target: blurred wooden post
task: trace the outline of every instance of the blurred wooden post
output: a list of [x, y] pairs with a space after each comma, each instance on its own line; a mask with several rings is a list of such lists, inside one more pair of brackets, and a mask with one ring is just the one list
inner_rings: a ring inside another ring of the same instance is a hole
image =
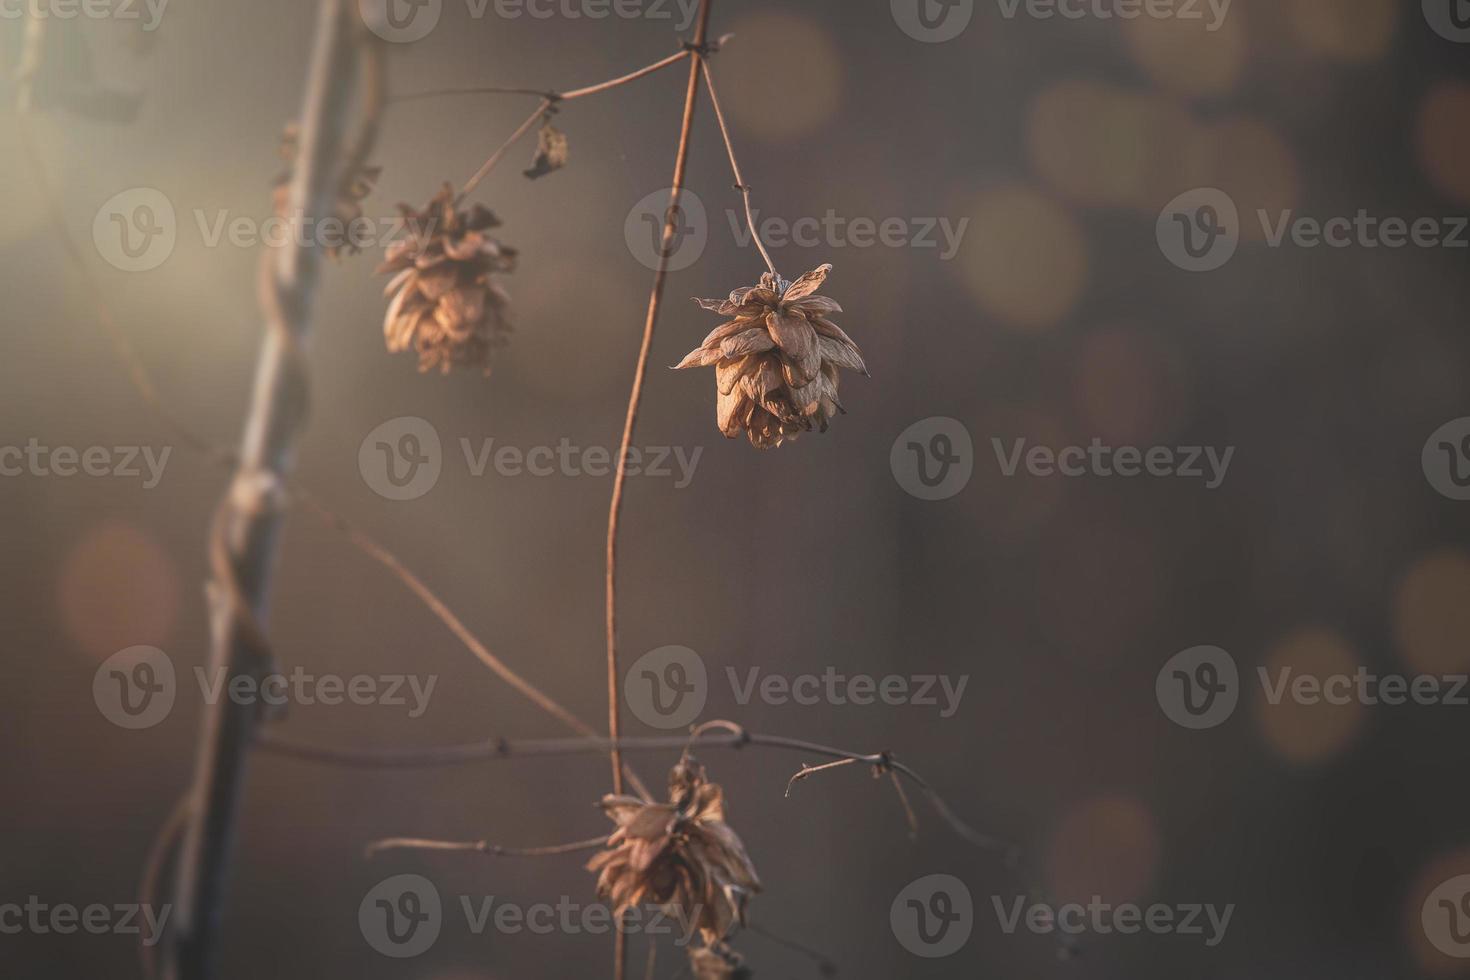
[[[234, 677], [259, 678], [274, 669], [263, 633], [295, 439], [307, 408], [307, 381], [302, 346], [308, 333], [320, 258], [320, 247], [305, 233], [267, 256], [260, 281], [267, 328], [235, 475], [217, 514], [211, 540], [213, 573], [209, 588], [212, 618], [211, 668], [226, 671], [224, 692], [215, 704], [206, 706], [192, 783], [189, 818], [178, 863], [165, 972], [172, 980], [204, 980], [213, 975], [238, 807], [243, 793], [247, 757], [262, 717], [259, 704], [235, 704], [227, 694]], [[353, 93], [357, 57], [355, 4], [348, 0], [321, 0], [300, 125], [299, 152], [289, 190], [288, 215], [303, 216], [308, 233], [318, 225], [314, 220], [333, 214], [342, 157], [344, 126]]]

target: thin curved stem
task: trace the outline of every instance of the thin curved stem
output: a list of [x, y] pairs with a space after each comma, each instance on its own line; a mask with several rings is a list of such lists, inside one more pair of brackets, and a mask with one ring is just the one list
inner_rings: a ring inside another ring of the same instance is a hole
[[752, 188], [745, 182], [737, 160], [731, 136], [717, 95], [709, 65], [704, 59], [699, 59], [705, 83], [724, 141], [734, 177], [736, 189], [742, 193], [748, 228], [753, 240], [772, 275], [780, 277], [770, 255], [760, 237], [753, 214], [751, 198]]
[[701, 0], [694, 40], [691, 48], [684, 52], [691, 60], [669, 202], [665, 217], [658, 262], [651, 291], [620, 444], [609, 510], [606, 550], [606, 663], [609, 729], [614, 793], [621, 793], [623, 782], [622, 759], [618, 741], [621, 733], [619, 686], [620, 677], [617, 644], [617, 574], [618, 540], [629, 453], [635, 433], [651, 349], [669, 268], [672, 241], [676, 233], [678, 208], [686, 175], [699, 83], [699, 72], [711, 14], [711, 0]]
[[417, 98], [425, 98], [440, 94], [467, 94], [476, 92], [533, 95], [539, 96], [541, 101], [536, 110], [490, 156], [461, 188], [457, 200], [467, 197], [501, 161], [509, 150], [558, 104], [605, 92], [649, 75], [691, 56], [692, 52], [685, 50], [633, 72], [601, 83], [564, 93], [544, 92], [528, 89], [497, 88], [440, 90], [394, 97], [394, 102]]
[[599, 849], [606, 845], [608, 837], [604, 836], [565, 844], [539, 847], [516, 847], [491, 844], [487, 840], [467, 841], [453, 841], [400, 837], [383, 839], [370, 843], [365, 849], [365, 855], [371, 858], [384, 851], [393, 850], [410, 850], [452, 852], [469, 852], [498, 857], [535, 857], [554, 856]]
[[464, 744], [416, 749], [371, 750], [334, 748], [293, 741], [270, 731], [262, 732], [257, 742], [263, 752], [311, 763], [356, 768], [405, 769], [499, 761], [517, 758], [601, 754], [616, 748], [621, 753], [649, 751], [684, 751], [694, 748], [743, 749], [750, 746], [781, 749], [876, 767], [909, 779], [941, 819], [961, 837], [975, 846], [1001, 853], [1006, 862], [1013, 867], [1020, 854], [1016, 845], [979, 831], [964, 821], [919, 773], [887, 752], [865, 753], [774, 734], [751, 732], [731, 721], [709, 722], [701, 728], [720, 727], [724, 732], [700, 734], [692, 739], [683, 735], [631, 736], [615, 740], [600, 738], [573, 738], [512, 740], [500, 738]]
[[675, 64], [694, 53], [689, 50], [683, 50], [643, 68], [608, 81], [563, 93], [559, 96], [561, 101], [569, 101], [601, 93], [642, 78]]
[[532, 129], [546, 114], [554, 103], [552, 99], [544, 98], [537, 108], [482, 165], [461, 188], [456, 200], [461, 200], [470, 194], [478, 185], [495, 167], [510, 149]]

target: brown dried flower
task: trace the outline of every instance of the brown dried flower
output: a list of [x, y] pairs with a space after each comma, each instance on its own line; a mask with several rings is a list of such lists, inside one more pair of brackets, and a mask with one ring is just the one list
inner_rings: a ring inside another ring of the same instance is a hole
[[514, 270], [516, 252], [485, 233], [500, 224], [492, 212], [476, 203], [467, 212], [457, 208], [454, 189], [448, 183], [421, 212], [400, 204], [409, 234], [391, 245], [377, 273], [395, 273], [383, 295], [392, 297], [383, 325], [389, 352], [416, 349], [422, 372], [437, 368], [447, 374], [454, 365], [481, 366], [488, 376], [492, 354], [508, 342], [511, 327], [507, 318], [509, 299], [492, 276]]
[[618, 913], [649, 903], [676, 917], [690, 934], [698, 930], [707, 945], [722, 942], [737, 923], [743, 925], [746, 903], [762, 886], [739, 837], [725, 822], [722, 789], [708, 780], [703, 766], [687, 756], [669, 773], [670, 804], [648, 803], [634, 797], [605, 795], [600, 806], [619, 827], [608, 839], [608, 848], [592, 858], [587, 870], [599, 872], [598, 895], [610, 901]]
[[833, 267], [828, 263], [791, 282], [767, 272], [757, 286], [734, 290], [726, 300], [696, 300], [703, 308], [734, 318], [718, 327], [676, 367], [717, 366], [717, 424], [728, 438], [736, 438], [743, 429], [754, 446], [768, 449], [815, 427], [825, 432], [833, 415], [844, 411], [838, 397], [838, 367], [868, 373], [858, 346], [828, 317], [842, 311], [838, 303], [816, 293]]
[[[330, 236], [323, 228], [323, 250], [334, 259], [339, 259], [345, 251], [349, 256], [359, 253], [363, 248], [354, 225], [364, 217], [363, 202], [372, 191], [381, 173], [381, 167], [363, 166], [350, 168], [341, 176], [332, 216], [340, 227], [331, 230]], [[274, 180], [273, 203], [276, 216], [287, 217], [289, 188], [298, 151], [299, 129], [294, 122], [284, 129], [279, 150], [281, 156], [287, 163], [287, 169]]]
[[689, 951], [690, 971], [695, 980], [751, 980], [753, 973], [745, 964], [743, 957], [724, 944], [716, 944]]

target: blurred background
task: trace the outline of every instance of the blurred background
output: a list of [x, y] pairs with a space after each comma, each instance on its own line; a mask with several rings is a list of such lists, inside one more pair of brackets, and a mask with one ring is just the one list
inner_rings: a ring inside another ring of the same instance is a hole
[[[735, 35], [712, 65], [761, 217], [901, 220], [907, 243], [855, 245], [849, 235], [772, 249], [787, 277], [831, 261], [828, 286], [874, 377], [846, 376], [833, 430], [763, 454], [716, 431], [712, 371], [667, 371], [719, 321], [686, 301], [754, 283], [763, 264], [728, 221], [739, 202], [707, 100], [697, 116], [688, 183], [708, 209], [708, 245], [670, 280], [635, 444], [700, 452], [692, 479], [630, 477], [623, 520], [620, 643], [625, 663], [670, 643], [696, 650], [710, 671], [705, 717], [863, 751], [894, 750], [978, 827], [1018, 841], [1057, 901], [1235, 906], [1224, 941], [1180, 934], [1082, 935], [1080, 959], [1061, 963], [1053, 936], [1002, 930], [992, 900], [1010, 907], [1029, 884], [918, 805], [922, 832], [911, 843], [898, 799], [854, 766], [784, 789], [805, 756], [772, 750], [703, 753], [766, 885], [752, 912], [768, 928], [826, 953], [847, 977], [1316, 978], [1454, 976], [1466, 963], [1432, 942], [1421, 914], [1430, 891], [1470, 869], [1467, 706], [1268, 703], [1256, 667], [1315, 674], [1456, 675], [1470, 671], [1468, 505], [1435, 490], [1420, 457], [1432, 432], [1470, 412], [1467, 253], [1460, 247], [1273, 247], [1256, 216], [1433, 218], [1449, 231], [1470, 206], [1470, 80], [1447, 4], [1391, 0], [1241, 0], [1200, 17], [1037, 16], [1038, 5], [980, 2], [925, 9], [963, 27], [940, 43], [903, 2], [716, 0], [712, 32]], [[296, 461], [303, 483], [402, 557], [494, 650], [586, 720], [604, 719], [602, 567], [609, 477], [472, 474], [459, 445], [616, 447], [652, 276], [624, 235], [641, 201], [668, 185], [686, 74], [679, 67], [560, 111], [572, 152], [567, 169], [528, 183], [529, 141], [476, 190], [522, 258], [507, 282], [518, 330], [492, 374], [423, 375], [383, 349], [378, 250], [324, 265], [311, 357], [313, 406]], [[133, 903], [147, 847], [189, 779], [203, 707], [192, 671], [207, 660], [205, 536], [225, 475], [177, 444], [159, 481], [24, 473], [0, 479], [6, 653], [0, 661], [0, 902]], [[151, 32], [117, 17], [55, 23], [65, 40], [33, 129], [69, 235], [170, 406], [222, 445], [237, 441], [262, 331], [254, 293], [256, 248], [209, 243], [196, 217], [268, 218], [282, 126], [298, 113], [315, 11], [298, 0], [173, 2]], [[452, 913], [433, 948], [412, 960], [380, 956], [358, 930], [358, 903], [385, 876], [421, 873], [453, 904], [462, 894], [518, 904], [594, 900], [582, 859], [361, 853], [390, 834], [544, 845], [602, 834], [607, 762], [594, 756], [396, 772], [335, 770], [257, 754], [251, 762], [223, 934], [221, 977], [496, 978], [609, 975], [606, 936], [476, 934]], [[422, 717], [390, 705], [293, 705], [281, 730], [326, 745], [393, 748], [565, 733], [489, 673], [398, 583], [331, 531], [299, 513], [290, 520], [273, 586], [271, 631], [282, 666], [341, 676], [406, 673], [439, 679]], [[9, 81], [0, 114], [3, 445], [170, 448], [172, 438], [128, 382], [24, 162]], [[678, 50], [681, 8], [644, 4], [638, 17], [508, 16], [445, 0], [437, 26], [416, 42], [387, 44], [390, 92], [493, 84], [566, 90], [615, 76]], [[365, 212], [380, 218], [467, 178], [535, 105], [523, 96], [465, 95], [390, 104], [373, 162], [385, 168]], [[994, 445], [1233, 447], [1224, 480], [1006, 475]], [[740, 702], [726, 676], [766, 673], [969, 677], [959, 707]], [[163, 649], [180, 672], [178, 704], [158, 725], [131, 732], [109, 722], [92, 695], [100, 664], [137, 644]], [[1229, 650], [1240, 670], [1239, 708], [1217, 727], [1190, 731], [1162, 711], [1155, 680], [1171, 656], [1202, 644]], [[358, 463], [368, 433], [403, 415], [424, 418], [443, 440], [443, 472], [431, 492], [403, 502], [376, 494]], [[1195, 188], [1219, 188], [1239, 207], [1239, 250], [1220, 269], [1184, 272], [1159, 244], [1160, 211]], [[6, 975], [138, 977], [131, 938], [21, 932], [0, 936]], [[891, 905], [914, 880], [955, 875], [974, 898], [973, 934], [952, 956], [916, 957], [892, 928]], [[178, 215], [173, 252], [148, 271], [121, 270], [92, 242], [105, 202], [134, 187], [160, 191]], [[906, 491], [899, 435], [930, 418], [953, 418], [971, 438], [969, 482], [942, 501]], [[753, 934], [736, 942], [760, 977], [817, 976], [803, 956]], [[940, 220], [964, 231], [956, 249], [915, 245], [912, 234]], [[0, 20], [9, 78], [24, 22]], [[672, 753], [635, 759], [656, 785]], [[62, 97], [71, 84], [114, 94], [82, 102]]]

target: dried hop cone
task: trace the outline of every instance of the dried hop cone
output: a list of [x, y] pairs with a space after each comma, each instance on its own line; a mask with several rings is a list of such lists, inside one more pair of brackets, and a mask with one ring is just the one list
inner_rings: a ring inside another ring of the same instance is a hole
[[507, 343], [511, 329], [508, 317], [509, 298], [492, 277], [514, 270], [516, 252], [485, 233], [500, 224], [492, 212], [477, 204], [465, 212], [456, 207], [454, 188], [447, 183], [422, 212], [400, 204], [406, 222], [407, 236], [391, 244], [377, 273], [394, 273], [383, 294], [392, 298], [383, 323], [388, 350], [395, 353], [413, 348], [418, 354], [421, 372], [437, 368], [446, 374], [455, 365], [480, 366], [488, 376], [492, 354]]
[[737, 923], [743, 925], [747, 901], [762, 886], [738, 835], [725, 822], [722, 789], [708, 781], [703, 766], [686, 756], [671, 772], [669, 782], [670, 804], [648, 803], [634, 797], [610, 795], [603, 798], [600, 806], [617, 825], [604, 850], [589, 861], [588, 870], [599, 872], [598, 895], [611, 902], [618, 913], [650, 903], [676, 918], [691, 936], [697, 930], [707, 945], [723, 942]]
[[733, 439], [743, 430], [756, 448], [771, 448], [816, 426], [825, 432], [833, 415], [844, 411], [838, 398], [838, 368], [867, 372], [859, 347], [828, 317], [842, 311], [838, 303], [816, 293], [833, 267], [828, 263], [791, 282], [770, 273], [763, 274], [758, 286], [734, 290], [727, 300], [695, 300], [705, 309], [735, 318], [717, 327], [676, 368], [716, 365], [718, 390], [717, 421], [721, 432]]

